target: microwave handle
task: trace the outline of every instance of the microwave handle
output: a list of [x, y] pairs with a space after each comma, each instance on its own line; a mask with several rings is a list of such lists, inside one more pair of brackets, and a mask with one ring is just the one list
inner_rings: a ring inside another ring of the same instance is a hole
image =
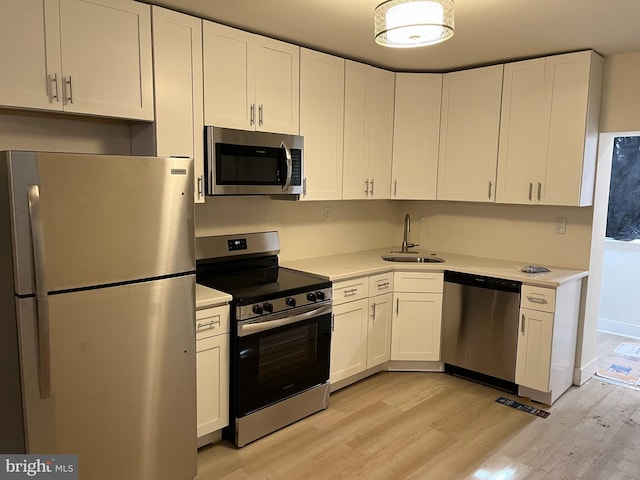
[[281, 143], [281, 148], [284, 150], [286, 158], [287, 166], [287, 174], [285, 183], [281, 190], [284, 192], [286, 192], [290, 185], [292, 176], [292, 159], [291, 152], [288, 146], [283, 139]]

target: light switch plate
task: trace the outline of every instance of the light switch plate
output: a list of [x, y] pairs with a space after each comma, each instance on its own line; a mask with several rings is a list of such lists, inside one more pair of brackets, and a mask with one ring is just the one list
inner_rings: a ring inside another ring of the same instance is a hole
[[559, 234], [566, 234], [566, 229], [567, 221], [566, 217], [557, 217], [555, 218], [554, 229], [554, 233]]

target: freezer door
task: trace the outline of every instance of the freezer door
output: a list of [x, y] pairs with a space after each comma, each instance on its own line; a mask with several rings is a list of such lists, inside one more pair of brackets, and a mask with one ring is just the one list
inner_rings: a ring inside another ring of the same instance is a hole
[[45, 401], [39, 398], [37, 379], [34, 309], [33, 299], [18, 299], [26, 429], [29, 453], [79, 454], [80, 477], [96, 480], [188, 480], [196, 475], [196, 377], [195, 354], [195, 277], [187, 276], [50, 296], [51, 342], [51, 397]]
[[32, 254], [31, 220], [28, 191], [30, 185], [37, 185], [44, 253], [43, 267], [47, 280], [47, 290], [51, 292], [162, 276], [195, 270], [193, 183], [193, 164], [191, 159], [17, 152], [6, 152], [4, 160], [9, 169], [11, 210], [13, 229], [14, 277], [17, 295], [26, 295], [35, 292], [34, 268]]

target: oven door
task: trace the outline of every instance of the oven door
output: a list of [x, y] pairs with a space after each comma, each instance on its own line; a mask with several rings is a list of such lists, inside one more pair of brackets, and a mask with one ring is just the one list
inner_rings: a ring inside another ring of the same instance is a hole
[[319, 306], [315, 305], [310, 311], [298, 311], [289, 316], [248, 324], [239, 324], [234, 355], [235, 377], [232, 399], [236, 417], [240, 418], [248, 414], [313, 387], [327, 382], [329, 377], [331, 326], [331, 303]]

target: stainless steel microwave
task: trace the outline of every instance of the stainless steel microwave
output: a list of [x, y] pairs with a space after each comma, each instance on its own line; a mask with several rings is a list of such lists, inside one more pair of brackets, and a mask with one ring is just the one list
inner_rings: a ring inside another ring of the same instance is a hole
[[238, 130], [207, 126], [205, 130], [207, 151], [207, 159], [205, 163], [205, 187], [207, 195], [261, 195], [303, 194], [303, 137], [301, 136]]

